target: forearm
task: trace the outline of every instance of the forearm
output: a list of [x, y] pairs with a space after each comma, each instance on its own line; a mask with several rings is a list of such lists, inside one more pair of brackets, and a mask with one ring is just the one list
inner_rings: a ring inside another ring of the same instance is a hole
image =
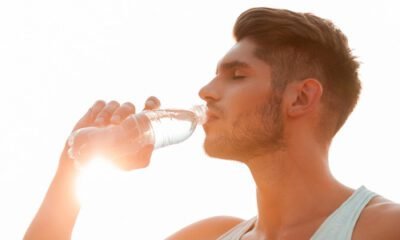
[[73, 166], [72, 161], [68, 161], [65, 150], [62, 157], [61, 163], [44, 199], [35, 217], [32, 221], [25, 235], [24, 240], [66, 240], [71, 238], [72, 231], [80, 208], [75, 192], [75, 182], [77, 173]]

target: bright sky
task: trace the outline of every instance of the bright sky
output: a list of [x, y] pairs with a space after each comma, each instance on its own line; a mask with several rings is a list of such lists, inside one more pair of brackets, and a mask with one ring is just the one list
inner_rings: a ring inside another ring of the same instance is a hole
[[[212, 78], [217, 61], [234, 44], [231, 34], [234, 21], [241, 12], [252, 6], [268, 6], [310, 12], [332, 20], [347, 34], [351, 46], [362, 63], [361, 72], [363, 87], [360, 103], [346, 125], [337, 137], [332, 147], [330, 160], [333, 173], [341, 181], [353, 188], [364, 185], [390, 199], [400, 202], [399, 145], [400, 128], [399, 93], [400, 18], [396, 1], [288, 1], [197, 1], [79, 0], [59, 1], [49, 0], [15, 0], [0, 2], [0, 102], [3, 115], [0, 121], [0, 191], [0, 239], [21, 239], [44, 195], [55, 171], [61, 149], [73, 125], [96, 99], [130, 101], [141, 107], [146, 97], [152, 95], [158, 96], [165, 107], [187, 107], [200, 102], [197, 93], [198, 89]], [[73, 239], [161, 239], [193, 221], [216, 215], [232, 215], [244, 218], [251, 218], [256, 212], [254, 188], [248, 170], [240, 164], [209, 158], [202, 151], [203, 131], [197, 131], [189, 141], [154, 152], [150, 169], [122, 174], [110, 173], [107, 178], [86, 180], [84, 204], [74, 232]]]

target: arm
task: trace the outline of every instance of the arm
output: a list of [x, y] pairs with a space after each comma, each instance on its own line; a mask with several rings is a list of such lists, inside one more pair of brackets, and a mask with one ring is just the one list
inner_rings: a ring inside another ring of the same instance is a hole
[[75, 194], [75, 184], [76, 170], [73, 165], [71, 160], [67, 157], [66, 150], [64, 150], [61, 158], [60, 165], [50, 186], [43, 202], [40, 208], [27, 231], [24, 238], [26, 240], [44, 240], [57, 239], [62, 240], [70, 239], [72, 232], [80, 207]]
[[[73, 166], [73, 162], [67, 154], [68, 148], [67, 143], [62, 152], [58, 168], [44, 199], [37, 213], [25, 234], [24, 240], [41, 240], [60, 239], [58, 240], [70, 239], [75, 222], [79, 212], [80, 206], [75, 194], [75, 181], [77, 174], [77, 169]], [[78, 122], [73, 129], [73, 131], [93, 124], [97, 116], [105, 107], [105, 103], [102, 101], [97, 101], [89, 110]]]
[[[36, 215], [32, 221], [24, 236], [24, 240], [66, 240], [71, 238], [72, 231], [78, 215], [80, 207], [78, 200], [75, 193], [75, 182], [78, 172], [74, 165], [73, 160], [67, 155], [68, 147], [66, 144], [61, 156], [58, 168], [42, 203]], [[111, 123], [118, 124], [131, 114], [135, 113], [135, 106], [129, 103], [121, 105], [114, 101], [107, 104], [102, 101], [96, 102], [74, 127], [73, 131], [82, 128], [95, 125], [99, 126], [106, 125]], [[151, 96], [146, 102], [145, 109], [153, 109], [159, 107], [159, 100]], [[149, 151], [145, 157], [148, 162], [151, 154]]]

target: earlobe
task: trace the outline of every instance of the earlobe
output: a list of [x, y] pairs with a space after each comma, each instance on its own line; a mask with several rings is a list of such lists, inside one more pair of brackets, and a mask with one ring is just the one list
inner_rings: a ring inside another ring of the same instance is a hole
[[289, 106], [288, 107], [288, 115], [291, 117], [298, 117], [307, 113], [314, 110], [320, 101], [322, 95], [323, 89], [321, 84], [318, 80], [309, 78], [311, 79], [306, 79], [302, 81], [294, 83], [293, 89], [291, 89]]

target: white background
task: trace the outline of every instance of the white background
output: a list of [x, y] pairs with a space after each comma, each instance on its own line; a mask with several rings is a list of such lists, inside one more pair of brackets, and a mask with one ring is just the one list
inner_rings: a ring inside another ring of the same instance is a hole
[[[215, 1], [197, 1], [73, 0], [65, 1], [53, 0], [0, 1], [0, 170], [0, 239], [20, 239], [38, 208], [57, 166], [59, 154], [73, 125], [97, 99], [131, 101], [141, 108], [146, 97], [152, 95], [158, 96], [165, 107], [186, 107], [201, 102], [197, 95], [198, 89], [212, 78], [217, 61], [233, 44], [232, 27], [237, 16], [251, 6], [268, 6], [310, 12], [332, 20], [347, 34], [351, 46], [362, 63], [360, 72], [363, 85], [361, 99], [357, 108], [337, 137], [332, 147], [330, 160], [333, 173], [341, 181], [353, 188], [363, 185], [396, 202], [400, 202], [399, 145], [398, 138], [400, 134], [399, 94], [400, 18], [395, 1]], [[161, 239], [193, 221], [216, 215], [232, 215], [249, 219], [256, 211], [254, 191], [251, 178], [245, 167], [237, 163], [208, 158], [202, 151], [203, 131], [196, 131], [195, 136], [181, 144], [154, 152], [151, 167], [146, 170], [104, 177], [85, 190], [90, 197], [86, 199], [76, 226], [73, 239]]]

